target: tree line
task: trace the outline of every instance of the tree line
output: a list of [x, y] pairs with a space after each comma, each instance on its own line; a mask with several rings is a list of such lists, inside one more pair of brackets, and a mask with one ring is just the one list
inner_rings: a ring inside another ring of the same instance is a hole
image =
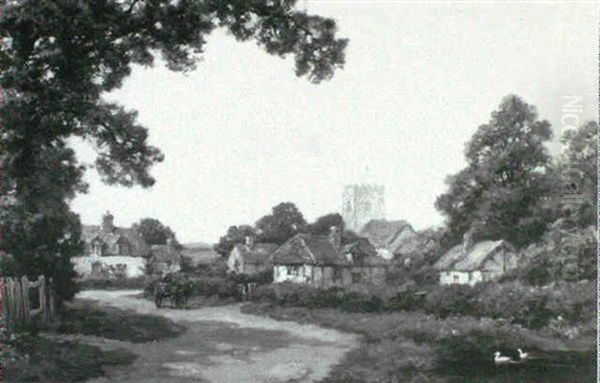
[[300, 233], [307, 233], [317, 235], [327, 235], [330, 231], [331, 227], [337, 227], [342, 233], [342, 242], [358, 237], [356, 233], [345, 229], [344, 221], [340, 214], [336, 213], [330, 213], [317, 218], [313, 223], [308, 223], [301, 212], [293, 202], [282, 202], [272, 208], [271, 213], [263, 216], [253, 225], [246, 224], [230, 226], [224, 236], [220, 237], [219, 241], [214, 247], [215, 251], [223, 256], [227, 256], [234, 246], [245, 242], [245, 237], [252, 237], [256, 243], [272, 243], [280, 245], [284, 243], [293, 236]]

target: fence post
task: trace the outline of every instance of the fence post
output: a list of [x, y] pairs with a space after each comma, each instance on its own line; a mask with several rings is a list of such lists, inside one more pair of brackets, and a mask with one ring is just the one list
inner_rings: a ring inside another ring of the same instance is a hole
[[30, 308], [29, 289], [29, 281], [26, 275], [21, 278], [21, 288], [23, 299], [23, 319], [25, 324], [29, 323], [30, 319], [30, 312], [31, 306]]
[[253, 300], [256, 292], [257, 283], [253, 282], [248, 284], [248, 299]]
[[13, 279], [10, 277], [5, 279], [5, 287], [7, 295], [6, 296], [6, 305], [8, 313], [7, 314], [7, 319], [6, 323], [11, 325], [14, 320], [15, 313], [14, 290]]
[[6, 285], [6, 280], [5, 278], [1, 278], [1, 295], [2, 293], [0, 304], [2, 304], [2, 313], [3, 319], [5, 326], [7, 325], [8, 321], [8, 297]]
[[14, 290], [15, 313], [14, 317], [15, 323], [21, 322], [23, 318], [23, 304], [22, 300], [23, 298], [21, 284], [18, 278], [15, 278], [13, 282]]
[[55, 318], [55, 309], [56, 311], [55, 303], [53, 287], [53, 280], [51, 277], [49, 280], [48, 297], [49, 295], [49, 308], [50, 318], [53, 319]]
[[46, 289], [45, 276], [41, 274], [38, 278], [39, 286], [38, 294], [39, 298], [39, 303], [42, 313], [42, 318], [45, 322], [48, 318], [48, 313], [46, 301]]

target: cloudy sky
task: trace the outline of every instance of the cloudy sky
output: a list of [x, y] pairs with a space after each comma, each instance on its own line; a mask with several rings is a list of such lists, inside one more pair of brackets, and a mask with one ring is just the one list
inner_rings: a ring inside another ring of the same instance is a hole
[[[463, 147], [480, 124], [486, 121], [505, 95], [515, 93], [537, 107], [541, 117], [549, 120], [558, 134], [562, 127], [560, 120], [564, 94], [581, 96], [584, 109], [581, 121], [597, 116], [598, 7], [593, 3], [531, 4], [417, 3], [350, 1], [299, 1], [299, 7], [337, 20], [341, 36], [349, 37], [346, 66], [330, 81], [316, 86], [293, 75], [293, 62], [269, 55], [252, 43], [239, 43], [219, 30], [209, 37], [202, 63], [190, 74], [171, 73], [159, 64], [153, 68], [136, 68], [122, 88], [106, 97], [139, 112], [139, 119], [149, 130], [151, 143], [161, 148], [167, 158], [152, 171], [158, 183], [151, 189], [104, 186], [94, 171], [88, 171], [89, 193], [76, 198], [72, 205], [85, 224], [97, 223], [105, 210], [113, 212], [117, 225], [126, 226], [144, 217], [155, 217], [171, 227], [182, 241], [216, 241], [230, 225], [254, 222], [281, 201], [294, 201], [308, 220], [340, 209], [342, 185], [360, 182], [372, 182], [386, 185], [387, 218], [408, 220], [418, 229], [441, 224], [444, 220], [434, 208], [435, 197], [445, 190], [444, 178], [464, 167]], [[78, 147], [84, 160], [92, 160], [87, 148]]]

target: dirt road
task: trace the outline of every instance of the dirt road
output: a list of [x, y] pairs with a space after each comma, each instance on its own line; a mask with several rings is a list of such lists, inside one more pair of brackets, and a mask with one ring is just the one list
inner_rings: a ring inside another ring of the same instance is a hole
[[337, 363], [345, 353], [357, 345], [356, 336], [311, 325], [303, 325], [292, 322], [283, 322], [241, 313], [239, 304], [190, 310], [156, 309], [152, 302], [136, 297], [141, 291], [121, 291], [87, 290], [78, 294], [78, 298], [96, 300], [99, 304], [125, 309], [131, 309], [143, 314], [159, 315], [185, 324], [188, 329], [182, 336], [158, 342], [139, 344], [128, 343], [123, 345], [140, 356], [133, 365], [116, 368], [105, 378], [97, 379], [92, 382], [192, 382], [239, 383], [311, 382], [324, 378], [332, 366]]

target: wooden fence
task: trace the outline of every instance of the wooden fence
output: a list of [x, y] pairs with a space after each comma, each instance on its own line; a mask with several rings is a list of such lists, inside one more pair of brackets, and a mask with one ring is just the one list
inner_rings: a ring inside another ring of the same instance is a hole
[[[54, 293], [43, 275], [37, 277], [37, 281], [29, 281], [25, 275], [21, 279], [8, 277], [1, 279], [2, 290], [1, 302], [3, 319], [7, 325], [18, 324], [26, 324], [30, 322], [32, 318], [38, 317], [43, 321], [47, 321], [55, 318], [55, 306]], [[37, 299], [32, 299], [38, 303], [32, 306], [31, 297], [37, 295]], [[30, 291], [37, 289], [37, 294], [31, 294]], [[50, 286], [52, 281], [50, 278]]]
[[237, 285], [243, 300], [250, 300], [254, 298], [258, 284], [254, 283], [242, 284], [241, 283]]

